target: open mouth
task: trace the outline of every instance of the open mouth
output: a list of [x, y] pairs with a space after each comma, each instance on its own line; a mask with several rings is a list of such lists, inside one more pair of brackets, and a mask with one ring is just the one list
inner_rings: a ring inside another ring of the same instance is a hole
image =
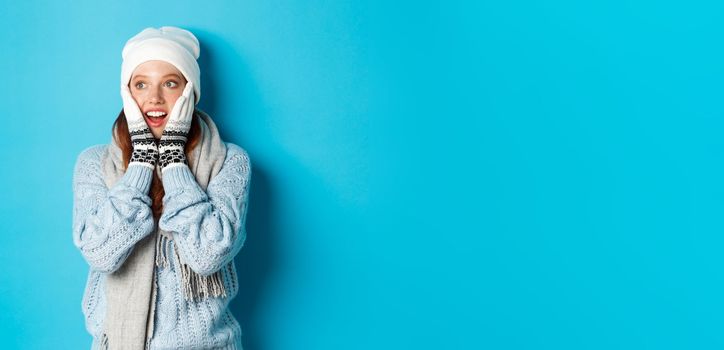
[[145, 116], [152, 119], [163, 119], [167, 114], [166, 112], [160, 111], [150, 111], [145, 113]]
[[146, 123], [147, 123], [149, 127], [157, 128], [163, 126], [165, 123], [165, 118], [167, 117], [167, 113], [163, 111], [149, 111], [143, 114], [146, 118]]

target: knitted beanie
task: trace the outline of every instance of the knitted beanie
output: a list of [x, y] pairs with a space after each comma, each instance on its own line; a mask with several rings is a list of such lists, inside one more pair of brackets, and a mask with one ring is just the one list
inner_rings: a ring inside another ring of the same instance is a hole
[[197, 62], [200, 52], [199, 43], [196, 37], [189, 31], [174, 26], [163, 26], [157, 29], [150, 27], [143, 30], [127, 41], [122, 51], [121, 86], [128, 85], [133, 72], [138, 65], [151, 60], [162, 60], [174, 65], [184, 76], [186, 80], [193, 83], [195, 95], [195, 104], [198, 104], [200, 97], [200, 70]]

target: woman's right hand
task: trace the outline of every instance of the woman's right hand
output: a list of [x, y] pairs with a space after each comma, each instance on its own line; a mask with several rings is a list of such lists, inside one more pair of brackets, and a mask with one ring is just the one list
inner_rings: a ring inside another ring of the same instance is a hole
[[144, 119], [141, 111], [137, 104], [133, 98], [128, 87], [124, 85], [121, 89], [121, 93], [123, 102], [123, 108], [126, 119], [131, 140], [133, 146], [133, 150], [129, 164], [135, 163], [147, 166], [154, 170], [159, 158], [159, 151], [154, 137]]

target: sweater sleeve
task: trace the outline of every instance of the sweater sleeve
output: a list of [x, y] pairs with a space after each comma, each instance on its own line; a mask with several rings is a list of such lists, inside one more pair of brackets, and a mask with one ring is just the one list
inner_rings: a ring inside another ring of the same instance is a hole
[[246, 237], [245, 227], [251, 171], [250, 161], [247, 152], [237, 145], [227, 143], [227, 155], [219, 173], [211, 179], [205, 192], [197, 182], [195, 177], [187, 165], [174, 166], [165, 170], [162, 177], [165, 192], [163, 213], [159, 221], [159, 227], [172, 233], [180, 256], [191, 269], [202, 276], [210, 275], [232, 261], [243, 245]]
[[111, 273], [118, 269], [130, 254], [135, 244], [154, 230], [155, 225], [151, 209], [151, 200], [148, 194], [152, 177], [152, 168], [141, 165], [132, 164], [112, 188], [108, 188], [103, 178], [100, 159], [103, 151], [102, 147], [92, 147], [85, 150], [79, 155], [74, 168], [73, 183], [74, 202], [73, 207], [73, 237], [74, 243], [92, 269], [106, 273]]

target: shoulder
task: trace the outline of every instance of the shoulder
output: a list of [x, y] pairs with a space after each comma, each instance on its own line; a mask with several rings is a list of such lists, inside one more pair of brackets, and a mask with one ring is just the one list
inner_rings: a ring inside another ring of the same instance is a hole
[[249, 171], [251, 170], [251, 164], [248, 152], [243, 148], [233, 143], [225, 142], [226, 146], [226, 156], [223, 167], [242, 167]]
[[108, 146], [107, 144], [97, 144], [99, 145], [94, 145], [86, 148], [82, 150], [79, 154], [76, 159], [76, 163], [83, 161], [89, 161], [91, 162], [96, 161], [100, 161], [101, 156], [106, 150]]
[[108, 145], [102, 144], [88, 147], [82, 150], [77, 157], [74, 168], [74, 177], [79, 179], [88, 177], [90, 175], [100, 171], [101, 165], [101, 160], [102, 156], [107, 150]]
[[223, 164], [217, 176], [209, 184], [209, 188], [213, 188], [224, 193], [240, 196], [249, 184], [251, 179], [251, 165], [249, 156], [247, 151], [241, 147], [232, 143], [226, 142], [226, 156]]

